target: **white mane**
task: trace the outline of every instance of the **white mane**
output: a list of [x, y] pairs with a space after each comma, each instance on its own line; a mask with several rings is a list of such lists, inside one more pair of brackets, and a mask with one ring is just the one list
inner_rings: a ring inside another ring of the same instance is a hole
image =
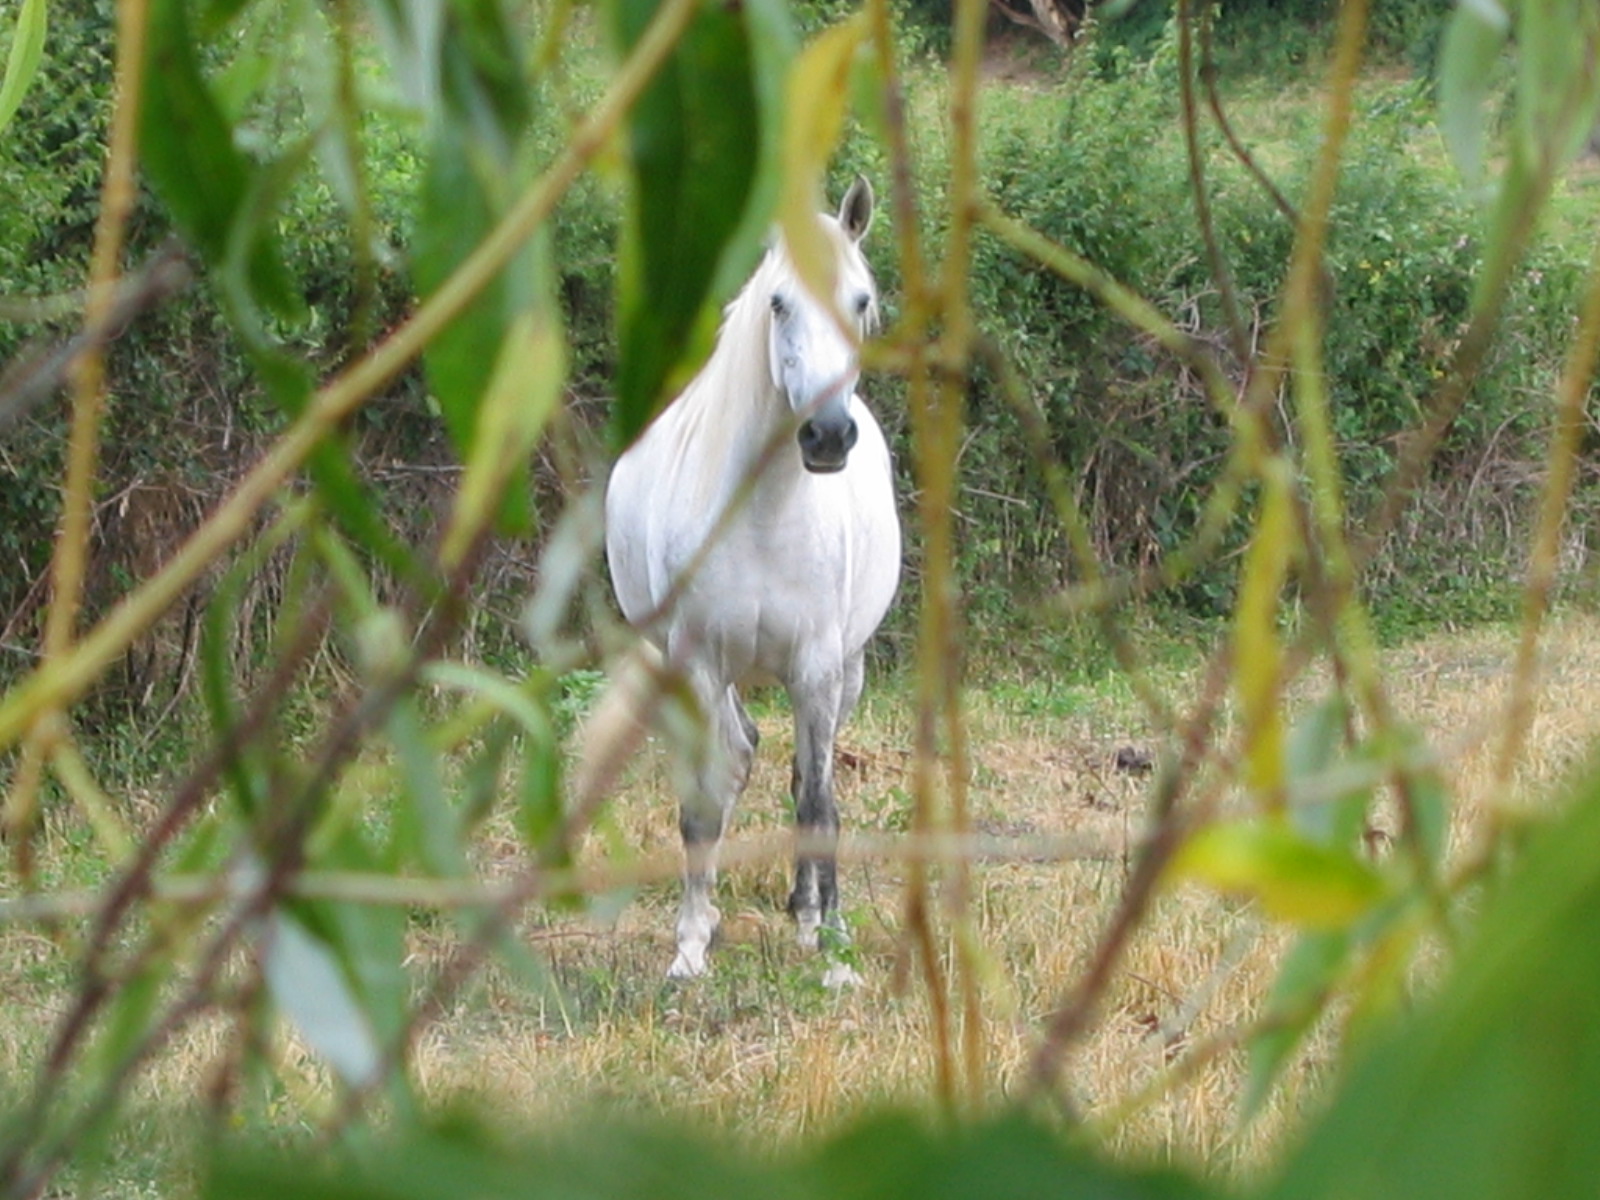
[[[743, 468], [768, 440], [776, 424], [789, 416], [772, 379], [768, 335], [772, 320], [771, 297], [781, 289], [803, 286], [781, 239], [768, 249], [745, 286], [724, 308], [714, 347], [706, 363], [658, 420], [670, 423], [677, 461], [697, 459], [706, 465], [694, 474], [697, 503], [715, 502], [718, 485], [743, 479]], [[859, 261], [862, 275], [871, 282], [858, 250], [830, 215], [818, 216], [841, 271]], [[876, 327], [877, 297], [874, 289], [865, 328]], [[730, 455], [741, 461], [729, 464]]]

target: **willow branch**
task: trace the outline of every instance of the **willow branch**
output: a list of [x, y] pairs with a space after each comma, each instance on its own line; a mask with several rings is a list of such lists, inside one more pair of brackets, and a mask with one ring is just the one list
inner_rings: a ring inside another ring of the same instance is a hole
[[1600, 253], [1598, 249], [1592, 262], [1579, 324], [1556, 391], [1557, 402], [1546, 460], [1546, 475], [1523, 594], [1521, 631], [1512, 678], [1512, 688], [1494, 777], [1497, 791], [1504, 800], [1532, 718], [1539, 641], [1559, 565], [1560, 538], [1576, 480], [1581, 446], [1586, 426], [1585, 411], [1600, 344]]
[[[929, 282], [916, 204], [913, 166], [905, 112], [904, 92], [896, 64], [892, 17], [888, 0], [869, 0], [867, 11], [885, 94], [885, 121], [891, 176], [890, 194], [903, 284], [902, 315], [894, 336], [907, 353], [902, 367], [907, 383], [909, 412], [920, 465], [931, 432], [929, 419], [934, 404], [927, 333], [933, 324], [938, 302]], [[930, 1007], [937, 1091], [946, 1109], [955, 1106], [955, 1080], [947, 989], [932, 918], [931, 887], [927, 864], [919, 861], [909, 866], [906, 890], [905, 924], [920, 967]], [[919, 659], [924, 669], [918, 671], [916, 752], [912, 764], [913, 830], [927, 835], [937, 828], [934, 769], [937, 752], [936, 719], [940, 681], [919, 643]]]
[[1203, 148], [1201, 144], [1194, 84], [1192, 0], [1178, 0], [1177, 8], [1179, 81], [1184, 134], [1190, 174], [1190, 191], [1213, 279], [1219, 291], [1231, 349], [1238, 364], [1248, 363], [1250, 355], [1249, 340], [1239, 306], [1234, 281], [1216, 234], [1206, 179]]

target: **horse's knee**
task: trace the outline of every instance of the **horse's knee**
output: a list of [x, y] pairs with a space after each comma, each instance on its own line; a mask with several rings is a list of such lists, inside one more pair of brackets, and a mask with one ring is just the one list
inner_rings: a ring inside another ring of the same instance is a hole
[[727, 807], [713, 802], [699, 802], [687, 800], [680, 804], [679, 817], [679, 829], [684, 846], [691, 851], [704, 847], [714, 847], [722, 839], [727, 819]]

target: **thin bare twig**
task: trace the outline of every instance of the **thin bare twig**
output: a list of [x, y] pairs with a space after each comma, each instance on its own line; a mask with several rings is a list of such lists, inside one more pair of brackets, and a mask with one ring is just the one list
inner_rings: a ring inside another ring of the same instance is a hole
[[1231, 349], [1236, 361], [1242, 364], [1249, 362], [1249, 342], [1231, 272], [1217, 236], [1211, 212], [1209, 190], [1205, 176], [1203, 148], [1201, 144], [1194, 85], [1192, 0], [1178, 0], [1176, 19], [1178, 27], [1178, 63], [1183, 124], [1190, 176], [1190, 191], [1211, 271], [1221, 302]]

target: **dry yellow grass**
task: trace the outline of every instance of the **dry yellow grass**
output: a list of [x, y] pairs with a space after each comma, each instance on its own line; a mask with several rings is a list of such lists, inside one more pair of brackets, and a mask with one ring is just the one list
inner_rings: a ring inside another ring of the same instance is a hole
[[[725, 871], [720, 898], [726, 919], [712, 977], [688, 987], [665, 984], [677, 888], [655, 882], [625, 896], [596, 899], [589, 913], [531, 913], [521, 933], [546, 964], [546, 988], [495, 964], [476, 978], [418, 1041], [411, 1068], [423, 1094], [441, 1102], [466, 1101], [534, 1127], [604, 1106], [667, 1113], [776, 1147], [887, 1102], [930, 1106], [935, 1068], [928, 998], [915, 971], [900, 972], [903, 867], [891, 859], [867, 856], [844, 867], [842, 886], [860, 950], [865, 987], [835, 995], [819, 987], [820, 968], [796, 951], [784, 913], [789, 867], [778, 857]], [[994, 1103], [1022, 1089], [1043, 1021], [1078, 979], [1126, 882], [1145, 813], [1149, 779], [1113, 769], [1118, 747], [1155, 745], [1142, 713], [1118, 686], [1069, 689], [1046, 678], [991, 678], [968, 694], [974, 826], [1014, 851], [973, 865], [972, 912], [985, 959], [983, 1096]], [[1313, 1101], [1335, 1049], [1336, 1024], [1325, 1021], [1258, 1120], [1239, 1128], [1245, 1054], [1228, 1043], [1191, 1070], [1188, 1055], [1243, 1027], [1260, 1006], [1291, 936], [1245, 904], [1186, 887], [1163, 895], [1133, 942], [1089, 1033], [1066, 1062], [1067, 1095], [1116, 1153], [1197, 1163], [1226, 1174], [1260, 1165]], [[1503, 629], [1437, 636], [1387, 653], [1385, 674], [1397, 707], [1437, 747], [1455, 798], [1455, 845], [1463, 853], [1489, 806], [1515, 637]], [[1547, 638], [1545, 685], [1512, 800], [1538, 804], [1592, 742], [1600, 716], [1600, 620], [1567, 617]], [[905, 825], [912, 715], [903, 688], [879, 680], [842, 742], [839, 799], [849, 832], [895, 832]], [[56, 949], [40, 935], [13, 927], [0, 933], [9, 1017], [0, 1023], [0, 1074], [26, 1079], [65, 994]], [[662, 751], [651, 746], [634, 762], [587, 853], [591, 860], [674, 848], [677, 822]], [[787, 826], [788, 715], [775, 703], [757, 710], [765, 741], [736, 819], [735, 841], [772, 834]], [[211, 1076], [227, 1032], [215, 1023], [193, 1030], [143, 1077], [140, 1098], [194, 1095]], [[289, 1085], [278, 1111], [289, 1125], [334, 1103], [327, 1071], [287, 1035], [279, 1048]], [[518, 844], [507, 817], [494, 819], [482, 844], [488, 872], [514, 871]], [[424, 979], [452, 941], [447, 921], [418, 925], [411, 964]], [[1197, 677], [1173, 670], [1158, 681], [1179, 704], [1199, 688]], [[1063, 862], [1026, 854], [1073, 838], [1082, 853]], [[1325, 684], [1309, 677], [1295, 691], [1309, 699]]]
[[[664, 985], [677, 892], [670, 886], [647, 887], [608, 921], [554, 916], [532, 929], [563, 999], [533, 998], [517, 982], [490, 979], [420, 1046], [415, 1064], [426, 1089], [438, 1096], [463, 1094], [539, 1122], [598, 1101], [669, 1112], [739, 1130], [766, 1144], [834, 1124], [863, 1107], [898, 1100], [927, 1105], [935, 1069], [927, 998], [916, 978], [897, 976], [902, 877], [893, 862], [861, 861], [845, 869], [843, 887], [865, 963], [866, 987], [834, 997], [816, 987], [817, 970], [793, 950], [783, 909], [788, 867], [777, 861], [725, 872], [720, 899], [727, 919], [712, 978], [690, 987]], [[986, 1094], [996, 1100], [1020, 1089], [1045, 1015], [1059, 1004], [1082, 969], [1124, 884], [1144, 813], [1147, 780], [1112, 769], [1118, 746], [1152, 744], [1133, 703], [1090, 693], [1075, 709], [1047, 679], [974, 690], [967, 699], [973, 750], [973, 818], [978, 830], [1011, 839], [1079, 837], [1092, 853], [1078, 860], [981, 862], [974, 866], [972, 906], [989, 971], [984, 990]], [[1197, 1161], [1227, 1172], [1257, 1163], [1314, 1095], [1335, 1031], [1321, 1030], [1264, 1115], [1241, 1131], [1237, 1119], [1245, 1056], [1237, 1048], [1218, 1053], [1176, 1087], [1160, 1088], [1166, 1072], [1196, 1046], [1241, 1026], [1260, 1005], [1291, 936], [1244, 905], [1188, 887], [1161, 898], [1108, 994], [1093, 1032], [1068, 1063], [1071, 1097], [1120, 1152]], [[1455, 842], [1466, 845], [1491, 799], [1493, 764], [1507, 696], [1513, 637], [1501, 629], [1435, 637], [1388, 653], [1385, 674], [1399, 710], [1438, 748], [1456, 800]], [[1600, 626], [1576, 616], [1563, 621], [1548, 640], [1546, 687], [1517, 780], [1517, 803], [1540, 800], [1594, 738], [1600, 689]], [[903, 701], [880, 687], [844, 737], [840, 801], [848, 829], [890, 829], [903, 822], [911, 732]], [[641, 852], [675, 843], [675, 811], [658, 750], [637, 763], [611, 812], [614, 838]], [[735, 838], [783, 826], [788, 767], [787, 715], [776, 709], [761, 718], [765, 744], [736, 821]], [[1177, 675], [1165, 682], [1176, 700], [1195, 689], [1196, 680]]]

